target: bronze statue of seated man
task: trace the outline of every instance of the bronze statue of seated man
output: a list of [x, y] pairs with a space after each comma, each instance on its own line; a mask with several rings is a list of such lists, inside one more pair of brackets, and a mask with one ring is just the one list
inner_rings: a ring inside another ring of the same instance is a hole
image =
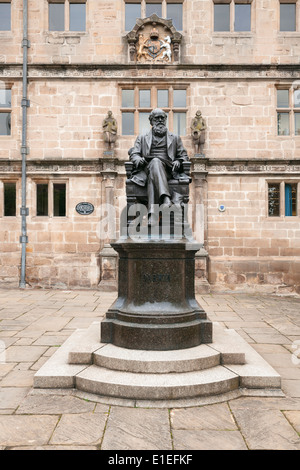
[[183, 145], [180, 137], [168, 131], [166, 125], [167, 115], [162, 109], [154, 109], [149, 116], [150, 123], [152, 127], [149, 133], [137, 137], [133, 148], [129, 150], [130, 159], [133, 163], [134, 169], [130, 180], [141, 186], [147, 186], [148, 208], [148, 222], [150, 225], [157, 222], [155, 218], [155, 205], [170, 207], [172, 204], [172, 195], [168, 186], [168, 182], [171, 178], [190, 182], [190, 179], [183, 171], [182, 163], [189, 160], [187, 153]]

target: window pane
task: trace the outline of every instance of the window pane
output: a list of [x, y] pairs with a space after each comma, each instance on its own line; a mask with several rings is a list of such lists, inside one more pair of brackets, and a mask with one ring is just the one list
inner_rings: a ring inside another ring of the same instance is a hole
[[134, 106], [134, 90], [122, 90], [122, 107], [125, 108], [133, 108]]
[[166, 89], [162, 90], [157, 90], [157, 105], [160, 109], [161, 108], [169, 107], [169, 94], [168, 90], [164, 90]]
[[295, 113], [295, 135], [300, 135], [300, 113]]
[[277, 107], [280, 108], [288, 108], [289, 106], [289, 90], [277, 90]]
[[184, 113], [180, 113], [174, 112], [173, 117], [173, 121], [174, 133], [180, 136], [185, 136], [186, 134], [186, 114]]
[[290, 134], [289, 123], [289, 113], [278, 113], [278, 135], [288, 135]]
[[11, 30], [11, 3], [0, 3], [0, 31], [7, 31]]
[[36, 187], [36, 215], [39, 216], [48, 216], [48, 184], [37, 184]]
[[132, 30], [135, 25], [137, 18], [141, 18], [141, 3], [126, 3], [125, 6], [125, 30], [128, 31]]
[[230, 5], [228, 4], [214, 4], [214, 31], [230, 31]]
[[298, 89], [294, 91], [294, 107], [299, 108], [300, 106], [300, 89]]
[[158, 3], [146, 3], [146, 17], [148, 17], [152, 15], [152, 14], [156, 14], [158, 17], [162, 17], [162, 5]]
[[124, 112], [122, 114], [122, 135], [134, 135], [134, 113]]
[[56, 216], [65, 216], [66, 214], [66, 185], [64, 184], [54, 184], [53, 187], [53, 215]]
[[151, 125], [149, 119], [149, 114], [151, 113], [145, 113], [141, 112], [140, 114], [139, 112], [139, 132], [140, 134], [144, 134], [148, 132], [151, 128]]
[[65, 27], [65, 4], [63, 3], [49, 3], [49, 30], [52, 31], [64, 31]]
[[16, 183], [4, 183], [4, 216], [16, 216]]
[[70, 3], [70, 31], [85, 31], [86, 29], [86, 4], [84, 3]]
[[182, 3], [167, 3], [167, 18], [168, 18], [173, 20], [173, 24], [177, 30], [181, 30], [183, 29], [182, 12]]
[[297, 214], [297, 184], [293, 183], [295, 184], [285, 184], [285, 216], [296, 216]]
[[151, 94], [150, 90], [140, 90], [139, 93], [139, 106], [142, 107], [150, 107], [151, 105]]
[[273, 216], [279, 217], [280, 215], [280, 184], [276, 183], [273, 183], [268, 185], [268, 215], [272, 217]]
[[0, 116], [0, 135], [11, 135], [11, 114], [9, 113], [2, 113], [1, 111]]
[[294, 3], [281, 3], [280, 6], [280, 31], [295, 31], [296, 29], [296, 4]]
[[173, 106], [176, 107], [186, 107], [186, 90], [174, 90], [173, 93]]
[[0, 89], [0, 107], [3, 108], [11, 108], [11, 90], [5, 89]]
[[249, 4], [235, 4], [235, 15], [234, 30], [237, 31], [251, 31], [251, 5]]

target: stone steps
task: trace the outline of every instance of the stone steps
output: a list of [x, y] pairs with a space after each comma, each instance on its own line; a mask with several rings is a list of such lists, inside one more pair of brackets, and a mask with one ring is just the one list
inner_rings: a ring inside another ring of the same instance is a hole
[[135, 373], [163, 374], [175, 372], [180, 373], [198, 371], [211, 368], [221, 364], [221, 354], [206, 345], [201, 345], [196, 347], [183, 350], [167, 351], [153, 351], [131, 350], [118, 347], [111, 344], [107, 344], [95, 352], [94, 352], [92, 361], [97, 366], [118, 371], [125, 371]]
[[162, 373], [158, 374], [134, 373], [129, 372], [112, 370], [94, 365], [87, 368], [76, 376], [76, 388], [85, 392], [113, 397], [120, 397], [130, 399], [153, 400], [168, 400], [222, 394], [237, 389], [239, 385], [239, 379], [238, 375], [221, 366], [216, 366], [210, 369], [199, 371], [176, 373]]
[[108, 400], [130, 400], [148, 403], [186, 402], [200, 398], [213, 397], [217, 400], [229, 393], [239, 393], [243, 392], [264, 394], [276, 396], [281, 393], [281, 382], [279, 374], [243, 339], [233, 330], [224, 329], [221, 325], [214, 323], [214, 338], [212, 343], [200, 345], [192, 348], [169, 351], [150, 351], [126, 349], [107, 343], [100, 343], [100, 323], [93, 323], [85, 330], [77, 330], [40, 369], [34, 376], [34, 388], [75, 388], [80, 393], [97, 395]]

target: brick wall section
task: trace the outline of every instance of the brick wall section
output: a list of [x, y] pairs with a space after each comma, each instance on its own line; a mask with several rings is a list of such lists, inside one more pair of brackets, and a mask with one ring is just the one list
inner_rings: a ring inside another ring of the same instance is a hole
[[[245, 287], [245, 284], [259, 285], [263, 284], [280, 286], [282, 292], [293, 291], [296, 285], [296, 290], [300, 293], [300, 244], [299, 217], [289, 217], [273, 218], [267, 217], [266, 190], [266, 178], [259, 177], [221, 176], [210, 176], [208, 180], [208, 237], [207, 241], [210, 258], [210, 283], [222, 285], [228, 285], [232, 288]], [[221, 203], [225, 206], [225, 212], [220, 212], [218, 208]]]

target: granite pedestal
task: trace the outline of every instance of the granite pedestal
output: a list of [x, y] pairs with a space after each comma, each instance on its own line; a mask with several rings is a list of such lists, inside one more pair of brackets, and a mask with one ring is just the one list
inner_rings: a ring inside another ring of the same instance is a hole
[[101, 343], [110, 343], [127, 349], [156, 350], [172, 350], [190, 348], [205, 343], [212, 343], [212, 324], [208, 319], [206, 313], [196, 300], [194, 290], [195, 274], [195, 253], [201, 248], [197, 242], [190, 242], [185, 239], [164, 241], [148, 239], [137, 241], [127, 238], [111, 245], [119, 253], [119, 283], [118, 298], [107, 312], [104, 320], [101, 325]]

